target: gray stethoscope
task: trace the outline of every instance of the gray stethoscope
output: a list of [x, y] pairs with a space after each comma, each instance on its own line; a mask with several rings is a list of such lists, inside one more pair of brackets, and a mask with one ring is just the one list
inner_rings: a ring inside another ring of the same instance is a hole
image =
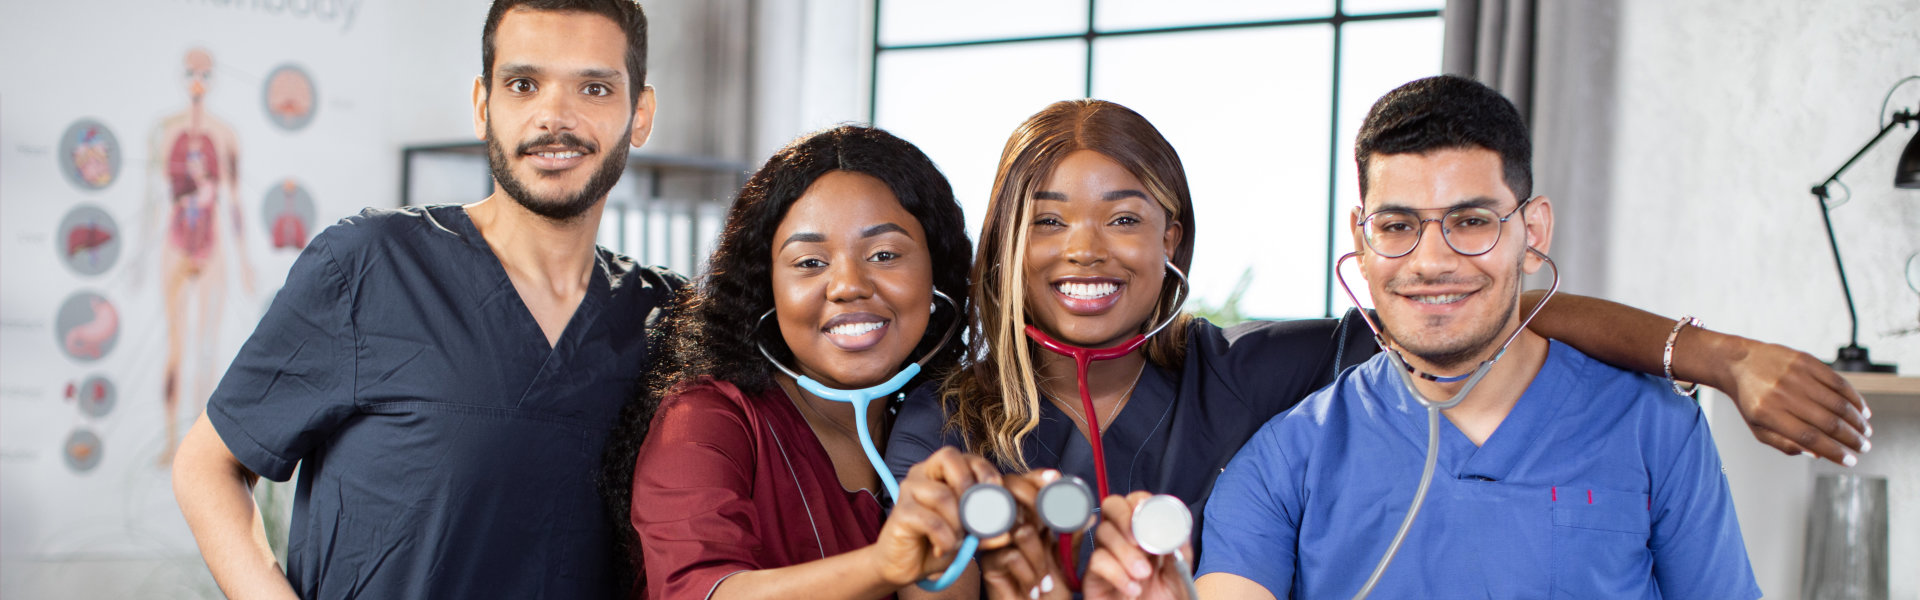
[[[1179, 550], [1191, 538], [1193, 522], [1191, 512], [1183, 501], [1172, 495], [1161, 494], [1150, 497], [1134, 508], [1131, 522], [1132, 536], [1139, 547], [1151, 554], [1161, 556], [1172, 555], [1189, 599], [1198, 599], [1189, 564]], [[1041, 521], [1065, 541], [1069, 536], [1090, 526], [1097, 507], [1097, 499], [1092, 489], [1080, 478], [1063, 473], [1059, 479], [1049, 483], [1037, 493], [1035, 505]], [[1064, 541], [1056, 547], [1061, 549], [1063, 572], [1077, 582], [1067, 545]]]
[[[1491, 358], [1482, 362], [1470, 373], [1457, 376], [1440, 376], [1419, 371], [1406, 362], [1402, 354], [1386, 342], [1383, 331], [1364, 310], [1360, 312], [1374, 334], [1374, 340], [1398, 369], [1395, 369], [1409, 394], [1428, 411], [1428, 438], [1423, 472], [1414, 497], [1398, 530], [1366, 582], [1354, 598], [1358, 600], [1367, 597], [1375, 587], [1402, 544], [1422, 505], [1431, 483], [1437, 460], [1440, 411], [1452, 408], [1464, 400], [1499, 359], [1503, 357], [1507, 349], [1557, 291], [1560, 281], [1557, 266], [1546, 254], [1528, 246], [1526, 250], [1542, 259], [1553, 272], [1553, 281], [1546, 294]], [[1466, 382], [1460, 390], [1444, 402], [1430, 402], [1416, 387], [1414, 376], [1440, 383]], [[1358, 252], [1350, 252], [1337, 260], [1335, 273], [1346, 293], [1356, 306], [1360, 306], [1359, 300], [1345, 280], [1340, 268], [1346, 260], [1358, 257]]]
[[[898, 500], [900, 486], [877, 449], [872, 437], [868, 423], [868, 413], [871, 401], [895, 393], [922, 370], [954, 336], [962, 319], [955, 301], [935, 288], [933, 295], [953, 306], [955, 314], [942, 338], [922, 357], [886, 381], [871, 387], [848, 390], [832, 388], [788, 368], [777, 359], [756, 339], [755, 344], [760, 353], [776, 368], [794, 379], [799, 386], [811, 394], [827, 400], [850, 403], [854, 409], [856, 430], [863, 450], [887, 491], [889, 498]], [[980, 537], [970, 534], [963, 542], [953, 562], [937, 581], [921, 582], [920, 586], [931, 591], [939, 591], [951, 585], [960, 576], [976, 551]], [[770, 308], [755, 324], [755, 333], [776, 310]]]

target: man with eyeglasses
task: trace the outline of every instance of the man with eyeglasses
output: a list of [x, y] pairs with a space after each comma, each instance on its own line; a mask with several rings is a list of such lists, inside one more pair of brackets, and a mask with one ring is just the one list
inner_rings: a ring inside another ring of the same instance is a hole
[[[1721, 465], [1703, 414], [1692, 399], [1676, 394], [1665, 380], [1614, 368], [1522, 328], [1521, 278], [1545, 265], [1553, 228], [1552, 203], [1531, 193], [1529, 134], [1515, 107], [1495, 91], [1470, 80], [1444, 75], [1412, 82], [1386, 95], [1370, 111], [1356, 142], [1362, 204], [1351, 216], [1356, 249], [1388, 349], [1269, 423], [1244, 446], [1220, 476], [1207, 507], [1198, 589], [1207, 598], [1345, 598], [1360, 590], [1392, 541], [1415, 495], [1426, 455], [1429, 416], [1413, 392], [1437, 404], [1469, 390], [1441, 419], [1435, 473], [1421, 510], [1372, 594], [1381, 598], [1758, 598]], [[1465, 375], [1494, 360], [1475, 386]]]

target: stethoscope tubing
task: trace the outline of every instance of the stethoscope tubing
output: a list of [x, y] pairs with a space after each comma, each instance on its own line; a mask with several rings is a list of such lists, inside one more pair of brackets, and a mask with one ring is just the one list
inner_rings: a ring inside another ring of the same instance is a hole
[[822, 398], [851, 404], [855, 414], [855, 424], [860, 444], [870, 463], [875, 469], [890, 498], [897, 501], [899, 496], [899, 483], [887, 467], [871, 435], [868, 416], [872, 400], [887, 396], [896, 392], [921, 371], [921, 364], [915, 363], [909, 365], [887, 381], [876, 386], [855, 390], [842, 390], [828, 387], [810, 378], [802, 376], [795, 378], [797, 384], [810, 393]]
[[1137, 349], [1148, 339], [1146, 334], [1139, 334], [1119, 344], [1105, 348], [1093, 349], [1073, 346], [1060, 342], [1030, 324], [1025, 326], [1025, 334], [1045, 349], [1072, 358], [1075, 364], [1076, 380], [1088, 428], [1087, 438], [1093, 454], [1098, 495], [1102, 499], [1110, 493], [1100, 420], [1092, 400], [1088, 378], [1091, 363], [1096, 360], [1109, 360], [1125, 356]]
[[[936, 344], [919, 360], [908, 365], [886, 381], [871, 387], [847, 390], [830, 387], [788, 368], [768, 352], [764, 346], [756, 342], [756, 349], [776, 368], [795, 380], [796, 384], [807, 392], [824, 399], [851, 404], [855, 414], [855, 426], [863, 452], [886, 489], [889, 498], [899, 501], [899, 482], [887, 466], [871, 435], [868, 416], [872, 401], [895, 393], [922, 371], [923, 365], [930, 361], [955, 334], [962, 319], [957, 302], [935, 288], [931, 293], [955, 308], [955, 314], [940, 342]], [[953, 561], [936, 581], [921, 581], [918, 586], [929, 591], [940, 591], [951, 585], [964, 571], [977, 551], [979, 539], [970, 534], [962, 542]], [[754, 325], [756, 330], [775, 311], [769, 308]]]
[[[1104, 451], [1103, 430], [1091, 395], [1088, 377], [1092, 361], [1119, 359], [1139, 349], [1146, 341], [1166, 328], [1177, 318], [1191, 292], [1184, 272], [1168, 261], [1165, 268], [1175, 275], [1179, 283], [1177, 302], [1165, 319], [1152, 329], [1113, 346], [1102, 348], [1086, 348], [1063, 343], [1030, 324], [1024, 326], [1025, 334], [1044, 349], [1071, 358], [1075, 365], [1076, 381], [1088, 430], [1087, 440], [1092, 451], [1098, 498], [1104, 498], [1111, 494]], [[1061, 532], [1056, 547], [1064, 576], [1070, 589], [1078, 591], [1081, 586], [1076, 560], [1077, 552], [1072, 546], [1072, 532]]]
[[972, 563], [980, 542], [979, 538], [970, 533], [962, 541], [952, 563], [943, 571], [940, 577], [932, 581], [921, 581], [917, 584], [921, 589], [929, 591], [941, 591], [951, 586], [964, 572], [968, 564]]
[[[1491, 358], [1482, 362], [1469, 374], [1445, 377], [1419, 373], [1420, 377], [1439, 382], [1467, 381], [1451, 398], [1442, 402], [1430, 402], [1418, 389], [1414, 380], [1416, 372], [1395, 349], [1386, 342], [1382, 329], [1362, 310], [1362, 317], [1374, 332], [1376, 342], [1394, 365], [1397, 374], [1410, 396], [1426, 409], [1428, 417], [1428, 437], [1422, 474], [1413, 499], [1401, 524], [1367, 580], [1353, 598], [1363, 600], [1371, 594], [1402, 546], [1423, 504], [1430, 487], [1437, 463], [1437, 452], [1440, 411], [1456, 406], [1464, 400], [1504, 354], [1512, 343], [1558, 290], [1560, 278], [1556, 263], [1544, 253], [1529, 246], [1526, 250], [1540, 257], [1553, 273], [1552, 283], [1546, 294]], [[1342, 256], [1336, 263], [1335, 275], [1356, 307], [1361, 305], [1340, 271], [1340, 267], [1347, 259], [1358, 257], [1358, 251]]]
[[1110, 494], [1101, 430], [1091, 395], [1088, 380], [1088, 372], [1093, 361], [1118, 359], [1134, 352], [1150, 338], [1163, 330], [1176, 320], [1190, 293], [1189, 284], [1184, 273], [1169, 261], [1163, 266], [1177, 278], [1179, 284], [1176, 304], [1164, 320], [1150, 330], [1118, 344], [1104, 348], [1084, 348], [1060, 342], [1031, 324], [1024, 325], [1024, 333], [1044, 349], [1074, 359], [1077, 384], [1088, 426], [1088, 441], [1093, 451], [1097, 489], [1100, 499]]
[[[886, 381], [874, 386], [858, 389], [840, 389], [830, 387], [788, 368], [768, 352], [763, 344], [755, 343], [756, 349], [777, 369], [792, 378], [804, 390], [823, 399], [851, 404], [855, 413], [855, 425], [863, 451], [887, 490], [889, 498], [898, 501], [899, 485], [874, 443], [868, 423], [868, 412], [872, 400], [896, 393], [918, 374], [922, 369], [956, 333], [961, 319], [957, 303], [950, 297], [934, 288], [933, 295], [955, 308], [955, 314], [940, 342], [936, 344], [920, 359], [904, 368]], [[769, 308], [754, 325], [756, 331], [775, 310]]]

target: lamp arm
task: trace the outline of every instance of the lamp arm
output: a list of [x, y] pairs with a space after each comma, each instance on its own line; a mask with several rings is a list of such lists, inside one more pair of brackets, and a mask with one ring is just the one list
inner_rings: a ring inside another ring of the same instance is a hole
[[1858, 320], [1856, 310], [1826, 203], [1830, 198], [1827, 186], [1837, 181], [1839, 176], [1854, 164], [1869, 150], [1895, 128], [1909, 122], [1920, 121], [1920, 116], [1905, 110], [1896, 113], [1890, 121], [1869, 141], [1830, 176], [1809, 191], [1820, 200], [1820, 212], [1829, 240], [1850, 318], [1850, 348], [1858, 348]]
[[1857, 315], [1849, 284], [1840, 255], [1826, 203], [1827, 197], [1825, 184], [1814, 188], [1813, 193], [1819, 198], [1820, 212], [1832, 250], [1836, 266], [1849, 314], [1851, 329], [1849, 347], [1858, 347], [1858, 324]]
[[1826, 186], [1834, 182], [1848, 169], [1852, 166], [1868, 151], [1895, 128], [1910, 122], [1920, 121], [1920, 116], [1908, 111], [1903, 110], [1894, 114], [1889, 122], [1870, 140], [1832, 174], [1811, 190], [1813, 194], [1824, 199], [1830, 198], [1826, 192]]

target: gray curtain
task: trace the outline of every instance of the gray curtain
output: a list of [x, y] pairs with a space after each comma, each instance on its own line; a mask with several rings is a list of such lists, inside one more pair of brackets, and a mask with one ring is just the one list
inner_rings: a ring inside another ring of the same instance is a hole
[[[1534, 193], [1551, 198], [1556, 218], [1551, 253], [1562, 274], [1562, 291], [1605, 297], [1609, 266], [1605, 245], [1610, 227], [1612, 133], [1615, 116], [1618, 7], [1612, 2], [1540, 2], [1536, 0], [1449, 0], [1445, 7], [1444, 72], [1478, 79], [1513, 99], [1532, 129], [1534, 148]], [[1528, 287], [1544, 288], [1552, 281], [1545, 271], [1527, 280]]]
[[644, 151], [652, 153], [749, 161], [751, 113], [749, 106], [751, 71], [752, 0], [650, 0], [644, 5], [650, 19], [649, 84], [655, 84], [659, 108], [653, 136]]
[[1448, 0], [1444, 8], [1445, 28], [1442, 70], [1446, 73], [1474, 78], [1505, 94], [1520, 108], [1523, 116], [1531, 122], [1531, 104], [1534, 78], [1536, 15], [1539, 8], [1535, 0]]

